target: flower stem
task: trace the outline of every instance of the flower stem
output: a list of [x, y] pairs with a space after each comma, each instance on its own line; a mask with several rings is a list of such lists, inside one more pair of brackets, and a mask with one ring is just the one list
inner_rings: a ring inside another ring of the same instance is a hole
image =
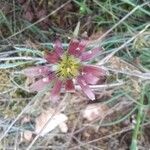
[[137, 146], [138, 136], [140, 132], [141, 124], [142, 120], [143, 122], [144, 110], [144, 101], [145, 89], [145, 85], [141, 94], [140, 103], [141, 105], [138, 106], [138, 111], [136, 119], [136, 125], [135, 125], [132, 137], [132, 142], [131, 143], [130, 150], [138, 150], [138, 144]]

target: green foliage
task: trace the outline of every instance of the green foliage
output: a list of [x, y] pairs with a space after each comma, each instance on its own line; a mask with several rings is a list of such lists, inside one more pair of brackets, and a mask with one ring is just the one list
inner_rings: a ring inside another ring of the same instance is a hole
[[79, 13], [82, 15], [92, 13], [92, 11], [91, 11], [86, 3], [86, 0], [74, 0], [74, 1], [79, 7]]
[[[150, 83], [148, 82], [149, 83], [144, 83], [141, 93], [140, 100], [138, 101], [142, 104], [138, 106], [138, 112], [136, 118], [136, 123], [133, 130], [132, 142], [131, 143], [130, 150], [138, 150], [138, 138], [139, 136], [142, 132], [141, 133], [142, 129], [142, 123], [144, 123], [145, 116], [144, 105], [149, 107], [150, 105], [150, 93], [149, 89], [150, 87]], [[148, 99], [148, 102], [144, 104], [145, 100], [147, 101]]]
[[144, 66], [142, 67], [146, 67], [145, 68], [150, 70], [150, 49], [148, 48], [146, 48], [142, 50], [140, 56], [139, 56], [141, 64]]

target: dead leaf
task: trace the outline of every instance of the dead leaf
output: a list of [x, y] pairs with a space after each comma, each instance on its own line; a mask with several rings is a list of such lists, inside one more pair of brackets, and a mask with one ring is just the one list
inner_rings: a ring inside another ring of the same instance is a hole
[[84, 118], [88, 120], [89, 121], [93, 121], [97, 119], [103, 119], [107, 113], [109, 109], [107, 105], [103, 104], [91, 104], [89, 105], [84, 109], [82, 113], [83, 117]]
[[30, 141], [32, 140], [32, 132], [27, 130], [27, 131], [24, 132], [24, 136], [25, 140]]
[[31, 22], [34, 18], [34, 14], [32, 12], [28, 11], [27, 12], [23, 14], [23, 18]]
[[67, 133], [68, 129], [68, 128], [67, 124], [63, 122], [63, 123], [60, 124], [59, 127], [62, 133]]
[[[35, 133], [38, 134], [39, 134], [42, 136], [46, 135], [48, 133], [57, 127], [61, 125], [61, 130], [65, 132], [67, 132], [66, 129], [67, 131], [66, 127], [67, 129], [67, 125], [65, 126], [63, 125], [62, 127], [62, 123], [66, 123], [64, 122], [68, 120], [68, 118], [65, 114], [61, 113], [55, 113], [55, 110], [50, 108], [49, 110], [45, 111], [37, 118], [36, 119]], [[40, 133], [41, 129], [43, 131]]]
[[124, 71], [128, 71], [133, 72], [134, 71], [139, 72], [138, 68], [137, 68], [131, 64], [130, 64], [124, 60], [116, 56], [113, 56], [109, 61], [109, 65], [111, 68], [120, 70]]
[[23, 124], [27, 123], [31, 121], [31, 117], [29, 116], [24, 116], [21, 121], [21, 124]]

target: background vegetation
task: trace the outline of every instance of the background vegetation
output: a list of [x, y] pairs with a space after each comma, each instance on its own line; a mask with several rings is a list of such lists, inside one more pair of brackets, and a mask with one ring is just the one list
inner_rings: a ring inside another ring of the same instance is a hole
[[[149, 108], [150, 102], [150, 13], [150, 4], [149, 0], [51, 0], [41, 0], [37, 1], [31, 0], [0, 0], [0, 132], [0, 148], [5, 149], [90, 149], [94, 150], [99, 149], [113, 150], [120, 149], [128, 149], [135, 150], [137, 149], [146, 150], [150, 149], [150, 112]], [[79, 21], [80, 22], [79, 37], [83, 37], [87, 34], [90, 40], [89, 46], [92, 47], [99, 45], [104, 48], [101, 54], [93, 63], [104, 66], [107, 71], [107, 76], [103, 85], [99, 85], [94, 87], [97, 99], [93, 102], [89, 101], [79, 91], [71, 95], [62, 92], [62, 98], [59, 104], [55, 106], [48, 100], [46, 91], [37, 94], [28, 92], [28, 85], [33, 82], [20, 74], [21, 70], [26, 67], [44, 63], [42, 57], [45, 49], [52, 50], [53, 42], [56, 37], [61, 37], [64, 47], [68, 46], [69, 37], [72, 37], [74, 30]], [[56, 128], [43, 137], [35, 132], [36, 125], [38, 124], [36, 119], [44, 112], [49, 109], [53, 109], [66, 115], [68, 119], [66, 123], [67, 130], [64, 134], [60, 129]], [[92, 114], [92, 119], [85, 113], [86, 109], [90, 106], [96, 112], [87, 112]]]

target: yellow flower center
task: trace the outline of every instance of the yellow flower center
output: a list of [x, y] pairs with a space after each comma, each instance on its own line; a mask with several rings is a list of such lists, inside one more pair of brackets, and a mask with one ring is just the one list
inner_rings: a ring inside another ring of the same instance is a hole
[[56, 70], [58, 77], [60, 77], [62, 79], [68, 79], [73, 78], [79, 75], [80, 63], [79, 59], [78, 59], [71, 55], [66, 54], [63, 56], [62, 57], [59, 63], [58, 62], [57, 72]]

